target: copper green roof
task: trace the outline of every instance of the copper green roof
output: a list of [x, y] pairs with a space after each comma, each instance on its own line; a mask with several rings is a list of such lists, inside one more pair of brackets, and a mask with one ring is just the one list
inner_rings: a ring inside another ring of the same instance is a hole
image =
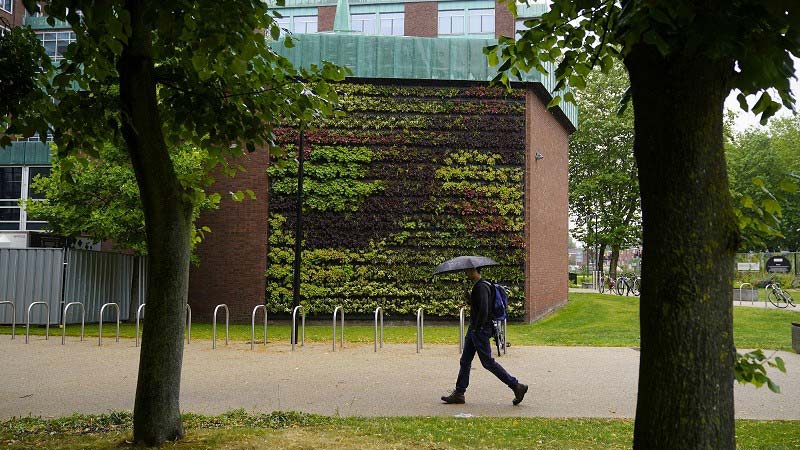
[[49, 165], [51, 151], [48, 143], [43, 143], [39, 141], [33, 142], [12, 142], [9, 147], [0, 148], [0, 165]]
[[[277, 52], [291, 60], [296, 67], [308, 67], [313, 64], [319, 65], [323, 60], [349, 68], [352, 72], [351, 78], [454, 81], [490, 81], [497, 73], [495, 68], [489, 66], [482, 49], [498, 42], [494, 39], [456, 38], [443, 39], [415, 37], [379, 36], [350, 33], [295, 34], [293, 48], [286, 48], [278, 43], [274, 47]], [[533, 71], [523, 76], [521, 83], [538, 85], [548, 96], [555, 84], [554, 77]], [[577, 123], [577, 110], [573, 104], [566, 104], [558, 108], [574, 128]]]

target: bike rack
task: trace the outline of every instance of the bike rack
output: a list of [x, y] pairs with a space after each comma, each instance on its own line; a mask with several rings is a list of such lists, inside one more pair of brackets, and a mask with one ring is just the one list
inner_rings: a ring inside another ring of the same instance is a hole
[[191, 337], [191, 327], [192, 323], [191, 314], [191, 308], [189, 304], [187, 302], [186, 306], [187, 318], [188, 328], [187, 341], [187, 345], [191, 344], [190, 343]]
[[80, 340], [83, 341], [84, 339], [84, 332], [85, 312], [85, 308], [81, 302], [71, 302], [66, 304], [63, 311], [62, 320], [62, 345], [65, 345], [66, 323], [66, 317], [69, 307], [75, 305], [79, 305], [81, 309], [81, 315], [82, 313], [81, 322], [81, 336]]
[[[743, 283], [739, 286], [738, 290], [739, 300], [738, 298], [739, 304], [740, 305], [741, 305], [742, 299], [742, 290], [745, 286], [749, 286], [749, 290], [753, 290], [752, 284], [750, 283]], [[751, 303], [752, 305], [754, 301], [751, 297]]]
[[120, 313], [119, 304], [111, 302], [113, 303], [107, 303], [102, 305], [100, 311], [99, 316], [99, 339], [98, 346], [102, 346], [102, 341], [103, 319], [103, 314], [105, 307], [113, 305], [116, 310], [116, 342], [119, 342]]
[[292, 319], [291, 338], [290, 336], [292, 350], [293, 352], [295, 348], [296, 334], [295, 328], [296, 322], [296, 317], [298, 310], [302, 310], [301, 317], [301, 337], [301, 346], [304, 346], [305, 326], [305, 309], [301, 306], [296, 306], [292, 313]]
[[49, 306], [46, 302], [40, 301], [31, 303], [27, 309], [26, 324], [26, 336], [25, 343], [28, 344], [29, 342], [30, 315], [32, 307], [36, 305], [44, 305], [47, 314], [46, 327], [46, 341], [49, 337], [49, 330], [50, 310]]
[[507, 355], [507, 341], [508, 337], [507, 328], [507, 319], [503, 319], [503, 336], [504, 336], [503, 340], [503, 344], [502, 348], [504, 356], [506, 353]]
[[15, 329], [16, 309], [14, 303], [10, 301], [0, 301], [0, 305], [7, 305], [11, 306], [12, 310], [12, 338], [10, 339], [14, 340], [15, 338]]
[[136, 320], [136, 333], [135, 346], [138, 347], [139, 345], [140, 322], [141, 314], [143, 310], [146, 305], [146, 303], [142, 303], [137, 309]]
[[340, 342], [340, 350], [343, 349], [344, 337], [344, 311], [342, 306], [338, 306], [334, 309], [333, 316], [333, 347], [332, 351], [335, 352], [336, 350], [336, 322], [337, 312], [341, 312], [340, 321], [341, 325]]
[[383, 309], [379, 306], [375, 311], [375, 336], [374, 351], [377, 352], [379, 343], [378, 336], [378, 319], [380, 316], [380, 348], [383, 348], [384, 341], [383, 326]]
[[464, 344], [465, 330], [465, 307], [461, 307], [459, 313], [460, 326], [459, 328], [460, 332], [459, 349], [459, 353], [463, 353]]
[[254, 342], [255, 330], [255, 322], [256, 314], [259, 309], [263, 309], [264, 313], [264, 344], [266, 347], [267, 341], [267, 321], [268, 313], [264, 304], [258, 305], [253, 309], [252, 314], [251, 340], [251, 350], [254, 350], [255, 340]]
[[423, 337], [424, 331], [424, 313], [423, 308], [419, 308], [417, 312], [417, 353], [420, 353], [420, 351], [423, 347], [424, 335]]
[[227, 304], [220, 304], [215, 307], [212, 325], [212, 349], [216, 349], [216, 329], [217, 313], [220, 308], [224, 308], [226, 316], [226, 329], [225, 344], [227, 347], [229, 340], [229, 310]]

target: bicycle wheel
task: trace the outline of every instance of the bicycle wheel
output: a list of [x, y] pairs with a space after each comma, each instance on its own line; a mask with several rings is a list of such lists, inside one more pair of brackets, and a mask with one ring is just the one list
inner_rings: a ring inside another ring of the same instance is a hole
[[635, 277], [637, 278], [634, 278], [631, 290], [634, 296], [639, 296], [640, 294], [640, 290], [641, 280], [639, 277]]
[[795, 303], [793, 298], [790, 293], [786, 291], [782, 291], [782, 293], [787, 304], [787, 306], [790, 305], [794, 307], [798, 306]]
[[785, 299], [776, 291], [774, 290], [769, 292], [768, 297], [769, 302], [773, 304], [776, 308], [786, 308], [788, 305]]
[[616, 281], [616, 293], [619, 295], [623, 295], [626, 289], [625, 279], [623, 277], [619, 277]]

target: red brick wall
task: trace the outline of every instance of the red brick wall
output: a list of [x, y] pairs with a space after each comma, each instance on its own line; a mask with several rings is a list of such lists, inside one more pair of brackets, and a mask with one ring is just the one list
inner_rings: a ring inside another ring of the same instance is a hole
[[318, 31], [332, 31], [333, 29], [336, 10], [336, 6], [323, 6], [318, 8]]
[[428, 37], [436, 37], [438, 34], [438, 2], [415, 2], [413, 3], [405, 3], [405, 11], [404, 32], [405, 36]]
[[[196, 249], [201, 262], [199, 267], [192, 267], [190, 273], [189, 299], [194, 321], [211, 322], [215, 305], [223, 303], [229, 304], [231, 322], [246, 323], [250, 321], [252, 309], [265, 301], [265, 274], [267, 261], [268, 185], [266, 170], [268, 163], [268, 150], [258, 150], [235, 161], [246, 168], [248, 172], [238, 173], [234, 179], [221, 174], [215, 174], [216, 182], [211, 190], [222, 194], [220, 209], [203, 213], [198, 222], [199, 226], [209, 226], [213, 232], [205, 234], [205, 239]], [[233, 201], [227, 192], [252, 189], [256, 196], [256, 200]], [[221, 311], [218, 321], [225, 320]]]
[[[526, 321], [532, 322], [567, 302], [568, 288], [568, 146], [569, 134], [546, 108], [544, 103], [529, 89], [526, 95], [526, 117], [525, 230], [528, 253], [525, 270]], [[537, 152], [544, 157], [537, 162], [535, 156]]]
[[498, 39], [501, 36], [506, 36], [510, 37], [514, 35], [515, 27], [515, 21], [513, 16], [507, 7], [505, 3], [498, 2], [495, 7], [495, 35]]

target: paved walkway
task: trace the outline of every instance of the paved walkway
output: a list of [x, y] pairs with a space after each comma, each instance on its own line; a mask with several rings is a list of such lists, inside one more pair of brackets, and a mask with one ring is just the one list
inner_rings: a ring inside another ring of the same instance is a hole
[[[554, 347], [512, 347], [499, 361], [513, 374], [531, 386], [524, 402], [518, 407], [511, 406], [512, 393], [484, 370], [476, 359], [466, 405], [442, 405], [438, 397], [453, 386], [458, 367], [458, 346], [428, 346], [418, 355], [413, 344], [388, 344], [376, 354], [371, 345], [350, 344], [341, 352], [331, 353], [330, 344], [308, 344], [291, 353], [289, 343], [272, 343], [251, 353], [248, 344], [219, 345], [214, 351], [208, 341], [193, 341], [185, 350], [181, 397], [182, 411], [215, 414], [240, 407], [251, 411], [294, 410], [330, 415], [361, 416], [435, 415], [448, 416], [465, 413], [481, 416], [634, 417], [639, 351], [628, 348]], [[47, 341], [36, 335], [27, 346], [21, 338], [11, 341], [5, 335], [0, 338], [0, 418], [30, 415], [61, 416], [73, 413], [100, 413], [110, 410], [131, 410], [133, 406], [139, 353], [132, 340], [115, 341], [109, 338], [100, 349], [95, 338], [82, 342], [73, 337], [63, 347], [57, 337]], [[770, 419], [800, 419], [800, 354], [782, 353], [789, 375], [770, 372], [783, 391], [780, 395], [750, 386], [736, 386], [736, 413], [739, 418]]]

